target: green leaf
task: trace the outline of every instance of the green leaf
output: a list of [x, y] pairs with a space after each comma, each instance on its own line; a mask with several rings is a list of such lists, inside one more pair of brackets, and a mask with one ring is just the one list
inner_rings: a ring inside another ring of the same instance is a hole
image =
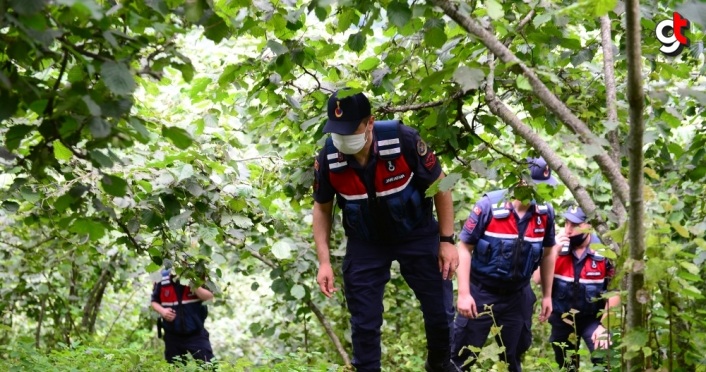
[[288, 288], [286, 282], [281, 278], [277, 278], [272, 283], [271, 288], [275, 294], [286, 294]]
[[485, 3], [486, 10], [490, 18], [491, 18], [495, 20], [501, 19], [504, 15], [504, 11], [502, 5], [495, 0], [486, 0]]
[[552, 19], [552, 14], [547, 13], [543, 13], [535, 17], [532, 22], [536, 29], [537, 28], [538, 28], [543, 24], [547, 22]]
[[458, 173], [451, 173], [447, 175], [440, 181], [439, 186], [439, 191], [441, 192], [445, 192], [451, 190], [456, 183], [461, 179], [462, 175]]
[[82, 97], [82, 99], [86, 105], [89, 112], [92, 116], [101, 116], [102, 112], [102, 111], [99, 105], [95, 103], [91, 97], [87, 95], [86, 95]]
[[105, 192], [113, 196], [121, 197], [126, 195], [127, 186], [127, 182], [121, 178], [113, 175], [104, 175], [101, 180], [101, 184]]
[[177, 182], [180, 182], [189, 178], [194, 175], [194, 170], [192, 165], [190, 164], [185, 164], [180, 168], [179, 173], [177, 178]]
[[108, 137], [111, 133], [112, 128], [108, 122], [99, 117], [92, 117], [89, 122], [89, 129], [93, 137], [97, 139], [104, 138]]
[[290, 50], [285, 46], [278, 42], [274, 40], [268, 40], [266, 46], [274, 53], [278, 56], [283, 54], [287, 54]]
[[168, 222], [168, 226], [169, 226], [171, 230], [177, 230], [182, 228], [188, 222], [190, 217], [193, 212], [194, 211], [188, 210], [186, 210], [178, 215], [171, 217]]
[[272, 245], [271, 252], [276, 258], [281, 260], [290, 258], [292, 249], [289, 243], [285, 241], [281, 240]]
[[178, 148], [183, 150], [188, 148], [194, 142], [190, 135], [187, 131], [181, 128], [175, 127], [171, 127], [163, 126], [162, 131], [162, 135], [166, 137]]
[[37, 128], [32, 126], [26, 125], [14, 125], [8, 130], [5, 137], [6, 141], [5, 147], [10, 151], [14, 150], [18, 148], [21, 142], [27, 134]]
[[301, 285], [300, 284], [296, 284], [291, 288], [290, 293], [292, 296], [298, 300], [300, 300], [305, 297], [306, 292], [305, 288]]
[[679, 264], [690, 273], [696, 275], [698, 274], [700, 270], [699, 269], [696, 265], [690, 262], [683, 261], [679, 261]]
[[440, 48], [444, 46], [448, 39], [448, 38], [444, 30], [444, 25], [442, 21], [440, 25], [438, 25], [439, 22], [430, 25], [430, 22], [427, 22], [427, 27], [424, 34], [424, 39], [425, 43], [432, 47], [436, 48]]
[[[12, 95], [8, 95], [8, 93], [0, 89], [0, 102], [3, 102], [0, 106], [0, 122], [1, 122], [15, 115], [20, 101], [16, 96]], [[2, 77], [1, 71], [0, 73], [0, 77]]]
[[95, 1], [91, 0], [56, 0], [56, 3], [60, 5], [65, 5], [71, 7], [75, 11], [82, 15], [90, 17], [97, 20], [101, 20], [104, 17], [103, 10]]
[[53, 147], [54, 155], [57, 160], [62, 160], [66, 161], [71, 159], [73, 155], [73, 154], [70, 149], [63, 145], [60, 140], [55, 140], [53, 143]]
[[184, 7], [185, 9], [184, 16], [189, 22], [196, 23], [200, 20], [203, 15], [204, 11], [204, 2], [201, 0], [188, 0], [184, 2]]
[[366, 38], [364, 34], [361, 32], [357, 32], [359, 33], [352, 34], [349, 36], [347, 44], [349, 48], [353, 51], [357, 52], [362, 51], [365, 46], [366, 42]]
[[89, 156], [93, 165], [99, 168], [102, 167], [109, 168], [114, 165], [112, 160], [107, 156], [98, 150], [89, 150]]
[[672, 222], [671, 225], [674, 230], [681, 236], [685, 238], [689, 238], [690, 235], [688, 231], [685, 227], [680, 224], [676, 222]]
[[618, 0], [593, 0], [594, 6], [593, 16], [598, 17], [605, 15], [616, 7]]
[[523, 75], [518, 75], [516, 79], [516, 84], [519, 89], [530, 91], [532, 90], [532, 88], [527, 78]]
[[101, 76], [105, 84], [111, 92], [119, 96], [126, 96], [132, 94], [136, 87], [136, 84], [133, 76], [128, 67], [123, 63], [112, 61], [105, 61], [101, 67]]
[[380, 61], [377, 57], [369, 57], [359, 64], [359, 70], [363, 71], [367, 71], [371, 70], [375, 68], [379, 65]]
[[469, 68], [465, 66], [460, 66], [453, 74], [453, 80], [459, 84], [462, 90], [466, 91], [474, 89], [478, 89], [485, 78], [485, 74], [482, 70], [473, 68]]
[[204, 30], [204, 36], [210, 40], [215, 41], [213, 42], [218, 43], [231, 34], [231, 30], [227, 23], [218, 15], [214, 12], [203, 24]]
[[11, 213], [12, 213], [16, 212], [19, 208], [20, 206], [18, 203], [10, 201], [3, 201], [2, 204], [2, 208]]
[[10, 4], [13, 10], [15, 10], [19, 14], [24, 16], [34, 14], [40, 12], [45, 6], [47, 2], [46, 0], [11, 0]]
[[412, 16], [412, 12], [407, 3], [406, 2], [394, 1], [388, 6], [387, 11], [388, 17], [390, 22], [398, 28], [403, 28], [410, 20]]
[[153, 273], [159, 271], [161, 267], [157, 264], [153, 262], [152, 262], [145, 268], [146, 272], [151, 273]]

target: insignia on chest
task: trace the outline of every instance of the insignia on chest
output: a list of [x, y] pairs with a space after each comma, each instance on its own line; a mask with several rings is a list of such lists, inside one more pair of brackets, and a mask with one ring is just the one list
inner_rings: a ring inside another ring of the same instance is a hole
[[599, 271], [590, 271], [586, 273], [586, 276], [600, 276], [603, 274]]
[[387, 184], [404, 179], [405, 178], [405, 174], [401, 174], [386, 178], [384, 181], [385, 184]]
[[545, 231], [545, 229], [543, 228], [538, 228], [534, 229], [534, 232], [537, 233], [544, 233]]

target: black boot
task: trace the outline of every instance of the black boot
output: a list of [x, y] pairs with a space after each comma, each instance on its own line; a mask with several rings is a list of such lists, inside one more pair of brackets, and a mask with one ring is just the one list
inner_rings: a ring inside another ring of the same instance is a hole
[[427, 359], [425, 363], [425, 370], [428, 372], [460, 372], [460, 370], [451, 362], [450, 357], [450, 350], [429, 350]]

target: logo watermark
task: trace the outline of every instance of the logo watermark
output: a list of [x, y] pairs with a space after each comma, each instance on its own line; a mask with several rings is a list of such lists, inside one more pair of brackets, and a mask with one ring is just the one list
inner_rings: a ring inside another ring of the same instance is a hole
[[659, 50], [664, 54], [668, 56], [676, 56], [680, 54], [684, 48], [690, 46], [690, 40], [685, 34], [690, 25], [690, 21], [677, 12], [674, 12], [672, 19], [663, 20], [657, 24], [656, 31], [656, 37], [662, 45]]

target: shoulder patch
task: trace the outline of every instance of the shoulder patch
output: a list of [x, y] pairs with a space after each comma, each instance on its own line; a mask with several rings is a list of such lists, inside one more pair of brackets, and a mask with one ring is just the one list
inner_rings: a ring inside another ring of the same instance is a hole
[[424, 160], [424, 167], [427, 169], [431, 171], [432, 169], [436, 164], [436, 158], [433, 152], [429, 152]]
[[420, 157], [422, 157], [426, 155], [428, 151], [428, 147], [426, 143], [421, 139], [420, 138], [417, 142], [416, 146], [417, 152]]
[[473, 213], [477, 214], [475, 215], [480, 215], [482, 211], [480, 207], [479, 206], [475, 206], [473, 209]]

